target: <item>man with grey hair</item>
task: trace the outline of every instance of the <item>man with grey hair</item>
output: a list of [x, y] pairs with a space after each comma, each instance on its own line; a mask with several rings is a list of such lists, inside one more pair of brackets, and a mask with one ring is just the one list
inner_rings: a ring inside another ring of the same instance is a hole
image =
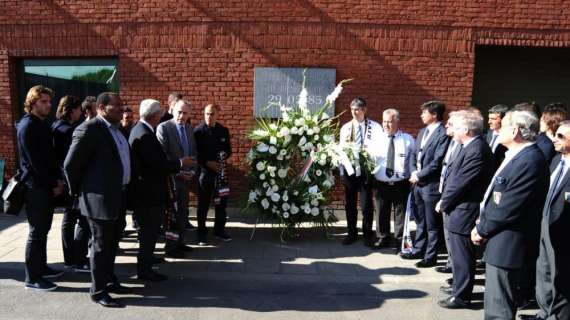
[[[173, 160], [188, 156], [196, 158], [197, 154], [197, 150], [196, 143], [192, 127], [188, 122], [190, 115], [191, 108], [190, 103], [184, 100], [178, 100], [175, 104], [173, 110], [173, 118], [160, 124], [157, 129], [157, 136], [169, 160]], [[184, 244], [184, 233], [185, 229], [190, 228], [188, 204], [189, 206], [189, 195], [190, 183], [198, 169], [196, 166], [183, 167], [180, 173], [175, 176], [177, 206], [176, 227], [180, 238], [176, 241], [167, 240], [165, 250], [167, 256], [175, 257], [179, 257], [183, 256], [185, 251], [192, 251], [191, 247]]]
[[135, 215], [138, 220], [139, 228], [139, 252], [137, 256], [137, 275], [139, 280], [154, 281], [161, 281], [167, 278], [163, 275], [159, 274], [152, 269], [153, 255], [160, 226], [163, 219], [168, 188], [168, 175], [178, 173], [182, 167], [193, 165], [195, 161], [190, 157], [183, 157], [179, 159], [168, 160], [155, 134], [155, 129], [160, 122], [162, 114], [159, 101], [152, 99], [146, 99], [141, 102], [139, 110], [140, 120], [132, 129], [129, 139], [129, 143], [131, 147], [133, 162], [132, 196], [136, 199], [135, 204]]
[[410, 184], [408, 180], [410, 176], [410, 172], [409, 168], [411, 156], [414, 150], [415, 142], [411, 135], [402, 131], [399, 126], [400, 120], [400, 116], [399, 111], [393, 108], [388, 108], [383, 112], [382, 125], [385, 133], [379, 135], [378, 141], [374, 148], [377, 152], [373, 156], [376, 161], [376, 166], [374, 174], [375, 179], [373, 183], [373, 187], [375, 191], [376, 217], [376, 230], [378, 241], [374, 243], [374, 248], [378, 249], [389, 245], [391, 240], [390, 229], [390, 218], [393, 206], [394, 209], [394, 236], [400, 244], [403, 235], [405, 212], [405, 206], [410, 188]]
[[447, 229], [448, 243], [453, 253], [451, 257], [453, 276], [452, 287], [443, 287], [442, 290], [451, 296], [438, 302], [441, 307], [453, 309], [469, 307], [471, 300], [475, 275], [475, 250], [470, 238], [471, 231], [479, 214], [479, 204], [492, 175], [492, 156], [491, 149], [482, 136], [483, 130], [483, 119], [478, 112], [463, 110], [453, 113], [453, 138], [458, 147], [457, 158], [447, 165], [441, 187], [442, 195], [441, 199], [436, 206], [436, 211], [444, 215], [445, 229]]
[[503, 119], [498, 139], [508, 150], [502, 163], [491, 180], [480, 205], [481, 210], [479, 222], [471, 231], [471, 241], [478, 246], [486, 243], [484, 258], [486, 264], [486, 281], [484, 297], [485, 319], [514, 319], [516, 311], [515, 287], [525, 264], [537, 258], [540, 229], [540, 216], [548, 188], [549, 174], [547, 164], [540, 150], [534, 143], [537, 135], [539, 125], [537, 115], [527, 111], [509, 111]]

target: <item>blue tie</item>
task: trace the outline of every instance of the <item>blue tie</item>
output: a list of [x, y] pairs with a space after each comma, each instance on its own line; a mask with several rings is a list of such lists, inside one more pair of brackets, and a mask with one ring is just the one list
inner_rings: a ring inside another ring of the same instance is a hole
[[181, 140], [183, 152], [185, 157], [189, 155], [189, 148], [187, 135], [186, 130], [184, 125], [178, 125], [180, 138]]
[[564, 160], [561, 160], [559, 165], [559, 169], [550, 187], [546, 200], [546, 205], [547, 211], [545, 212], [549, 213], [550, 211], [550, 206], [554, 196], [555, 192], [562, 177], [564, 172], [564, 164], [565, 166]]

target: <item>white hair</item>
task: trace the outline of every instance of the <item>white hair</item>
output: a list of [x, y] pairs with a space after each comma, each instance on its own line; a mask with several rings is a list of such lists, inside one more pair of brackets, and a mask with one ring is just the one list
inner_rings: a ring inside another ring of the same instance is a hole
[[157, 113], [161, 112], [160, 102], [154, 99], [146, 99], [141, 102], [139, 110], [139, 114], [141, 119], [145, 119], [145, 120], [151, 117]]
[[521, 138], [526, 141], [535, 141], [538, 133], [539, 125], [539, 121], [537, 117], [533, 112], [527, 111], [508, 111], [503, 119], [508, 125], [518, 128]]
[[454, 127], [464, 128], [473, 136], [482, 135], [484, 128], [484, 121], [480, 114], [474, 111], [470, 110], [461, 110], [455, 112], [450, 116], [453, 118], [452, 122]]
[[389, 108], [383, 111], [383, 116], [387, 116], [391, 115], [395, 117], [398, 120], [400, 120], [400, 114], [398, 110], [394, 108]]

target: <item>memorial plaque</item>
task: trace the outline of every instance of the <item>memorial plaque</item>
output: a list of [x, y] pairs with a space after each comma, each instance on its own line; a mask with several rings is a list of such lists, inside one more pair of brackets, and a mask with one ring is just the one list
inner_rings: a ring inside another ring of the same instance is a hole
[[[303, 81], [303, 72], [305, 69], [305, 86], [308, 92], [308, 107], [311, 111], [315, 111], [322, 107], [325, 103], [326, 97], [333, 91], [336, 84], [336, 69], [326, 68], [286, 68], [264, 67], [255, 67], [254, 92], [254, 116], [265, 118], [281, 118], [280, 104], [291, 107], [298, 106], [299, 95]], [[334, 105], [325, 112], [330, 116], [334, 116]]]

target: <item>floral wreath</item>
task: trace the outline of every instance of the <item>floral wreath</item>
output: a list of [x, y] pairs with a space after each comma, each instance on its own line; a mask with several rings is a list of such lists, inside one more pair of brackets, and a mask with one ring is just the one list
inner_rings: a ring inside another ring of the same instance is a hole
[[[308, 95], [304, 79], [297, 106], [289, 107], [280, 104], [282, 118], [277, 120], [257, 119], [256, 128], [250, 132], [249, 137], [255, 143], [245, 158], [251, 168], [248, 176], [250, 190], [245, 210], [259, 213], [259, 217], [277, 221], [284, 231], [294, 229], [302, 223], [309, 222], [326, 228], [337, 220], [331, 210], [326, 208], [330, 201], [330, 194], [335, 183], [333, 171], [346, 155], [335, 141], [338, 134], [338, 123], [325, 112], [332, 107], [342, 90], [342, 85], [349, 80], [341, 81], [317, 111], [310, 111], [307, 106]], [[350, 158], [354, 158], [350, 152]]]

